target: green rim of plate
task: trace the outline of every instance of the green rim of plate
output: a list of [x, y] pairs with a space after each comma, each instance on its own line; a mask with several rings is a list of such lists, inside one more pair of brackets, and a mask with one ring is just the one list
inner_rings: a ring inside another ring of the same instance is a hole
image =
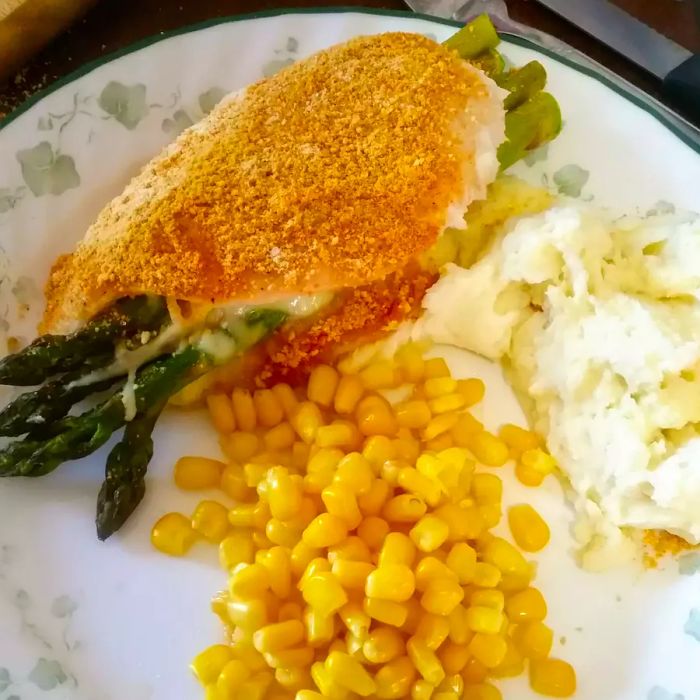
[[[213, 26], [247, 20], [295, 14], [344, 14], [349, 13], [418, 19], [453, 27], [459, 27], [463, 24], [456, 21], [408, 11], [371, 8], [356, 6], [341, 6], [337, 7], [315, 7], [263, 10], [250, 13], [219, 17], [188, 25], [147, 37], [92, 61], [86, 63], [76, 70], [58, 79], [48, 87], [36, 93], [0, 121], [0, 130], [6, 127], [47, 96], [96, 69], [119, 58], [170, 38], [199, 31]], [[647, 113], [653, 117], [696, 153], [700, 154], [700, 140], [695, 139], [680, 129], [652, 104], [592, 68], [585, 66], [527, 39], [506, 33], [503, 41], [536, 51], [576, 71], [594, 79]]]

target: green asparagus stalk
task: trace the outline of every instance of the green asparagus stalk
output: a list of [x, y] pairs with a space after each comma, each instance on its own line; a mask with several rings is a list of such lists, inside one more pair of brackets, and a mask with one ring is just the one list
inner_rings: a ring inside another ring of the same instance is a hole
[[153, 444], [152, 433], [159, 417], [167, 402], [167, 398], [153, 403], [126, 425], [122, 440], [114, 447], [108, 456], [105, 473], [105, 479], [101, 487], [97, 501], [96, 526], [98, 538], [103, 541], [120, 529], [141, 501], [145, 493], [145, 477], [148, 465], [153, 455]]
[[487, 14], [482, 14], [470, 22], [443, 43], [448, 48], [454, 50], [465, 60], [473, 59], [498, 45], [500, 41], [497, 31]]
[[115, 342], [140, 332], [159, 331], [167, 319], [167, 310], [163, 298], [142, 296], [120, 300], [111, 309], [99, 316], [75, 333], [68, 335], [43, 335], [20, 352], [8, 356], [0, 360], [0, 384], [19, 386], [38, 385], [53, 375], [85, 367], [87, 363], [93, 368], [99, 366], [99, 362], [106, 364], [112, 359]]
[[495, 79], [499, 86], [509, 91], [509, 95], [504, 99], [504, 106], [507, 111], [513, 110], [544, 89], [547, 77], [544, 67], [537, 61], [532, 61], [519, 68], [515, 68]]

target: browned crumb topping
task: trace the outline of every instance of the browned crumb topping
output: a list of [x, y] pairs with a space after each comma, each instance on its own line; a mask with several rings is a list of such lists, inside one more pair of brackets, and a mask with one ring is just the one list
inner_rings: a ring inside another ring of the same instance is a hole
[[462, 127], [470, 123], [470, 102], [488, 98], [488, 89], [477, 71], [438, 44], [418, 34], [390, 33], [356, 39], [322, 52], [256, 84], [215, 109], [203, 123], [190, 129], [152, 163], [103, 211], [75, 252], [58, 260], [47, 288], [47, 309], [43, 329], [50, 330], [71, 319], [88, 317], [117, 297], [144, 292], [203, 301], [255, 298], [262, 300], [278, 294], [367, 284], [403, 267], [437, 238], [448, 205], [464, 193], [463, 167], [472, 154], [466, 152]]
[[657, 567], [660, 560], [667, 556], [676, 556], [698, 547], [689, 543], [679, 536], [660, 530], [645, 530], [643, 537], [644, 550], [643, 563], [646, 568], [652, 569]]

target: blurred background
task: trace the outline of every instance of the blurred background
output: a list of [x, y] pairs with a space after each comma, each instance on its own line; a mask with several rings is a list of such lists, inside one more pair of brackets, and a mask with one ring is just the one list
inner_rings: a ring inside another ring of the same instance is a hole
[[[407, 9], [402, 0], [319, 0], [315, 2], [308, 0], [0, 0], [0, 117], [10, 112], [30, 96], [85, 63], [94, 60], [148, 36], [211, 18], [283, 7], [305, 7], [339, 5], [356, 5], [392, 9]], [[657, 80], [533, 0], [506, 0], [512, 18], [552, 34], [581, 50], [655, 96], [660, 97], [659, 84]], [[700, 0], [614, 0], [615, 4], [681, 45], [700, 54], [700, 34], [698, 27]], [[584, 5], [587, 0], [569, 0]]]

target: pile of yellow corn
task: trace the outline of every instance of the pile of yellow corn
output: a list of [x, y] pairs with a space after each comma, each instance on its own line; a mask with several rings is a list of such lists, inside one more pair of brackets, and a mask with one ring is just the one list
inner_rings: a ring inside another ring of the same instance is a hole
[[[209, 700], [408, 698], [415, 700], [499, 700], [502, 694], [490, 680], [522, 674], [527, 662], [532, 689], [547, 696], [566, 697], [575, 692], [576, 676], [569, 663], [549, 657], [554, 633], [544, 622], [547, 610], [543, 595], [532, 585], [533, 567], [515, 546], [489, 532], [501, 519], [502, 482], [492, 469], [514, 459], [519, 480], [537, 486], [555, 466], [536, 435], [514, 425], [503, 426], [496, 437], [467, 411], [484, 397], [484, 384], [478, 379], [454, 380], [442, 358], [425, 359], [420, 347], [408, 343], [390, 360], [375, 360], [358, 370], [349, 362], [315, 368], [303, 390], [282, 384], [251, 394], [242, 390], [207, 397], [208, 407], [228, 462], [185, 456], [175, 466], [175, 483], [187, 490], [220, 488], [236, 505], [203, 500], [190, 518], [173, 512], [162, 517], [151, 531], [154, 546], [169, 555], [183, 555], [198, 538], [219, 544], [220, 562], [229, 574], [228, 589], [214, 598], [212, 607], [227, 628], [226, 643], [213, 645], [197, 656], [191, 665]], [[550, 529], [530, 505], [510, 507], [507, 521], [519, 548], [532, 553], [547, 545]], [[405, 398], [391, 404], [382, 394], [390, 391]]]

